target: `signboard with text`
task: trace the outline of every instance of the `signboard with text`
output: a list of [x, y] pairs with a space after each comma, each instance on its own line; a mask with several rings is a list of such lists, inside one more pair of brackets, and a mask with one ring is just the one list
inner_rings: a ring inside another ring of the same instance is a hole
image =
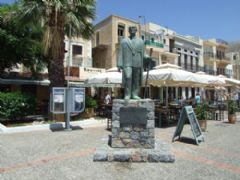
[[71, 99], [72, 97], [71, 106], [71, 112], [79, 113], [84, 111], [85, 107], [85, 88], [71, 88]]
[[66, 112], [66, 89], [64, 88], [58, 87], [56, 87], [52, 89], [51, 98], [50, 96], [51, 104], [50, 108], [51, 112], [52, 112], [56, 114], [62, 114]]
[[204, 141], [204, 138], [200, 127], [198, 121], [194, 112], [192, 106], [186, 106], [182, 109], [181, 113], [174, 135], [172, 139], [172, 141], [175, 141], [175, 139], [177, 136], [180, 140], [181, 133], [183, 129], [185, 123], [187, 119], [189, 120], [191, 127], [191, 129], [197, 144]]

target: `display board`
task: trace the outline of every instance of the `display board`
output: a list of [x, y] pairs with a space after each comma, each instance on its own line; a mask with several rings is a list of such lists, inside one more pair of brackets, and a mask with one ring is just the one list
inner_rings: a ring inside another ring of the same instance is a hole
[[66, 112], [66, 89], [61, 87], [54, 87], [52, 90], [52, 92], [50, 98], [51, 105], [50, 107], [50, 111], [56, 114], [62, 114]]
[[85, 88], [75, 88], [69, 87], [71, 88], [61, 87], [53, 87], [52, 90], [50, 98], [51, 105], [49, 110], [55, 114], [62, 114], [67, 112], [76, 113], [80, 113], [84, 111], [85, 107]]
[[200, 127], [198, 121], [194, 112], [192, 106], [186, 106], [182, 109], [181, 113], [180, 118], [179, 118], [177, 126], [172, 140], [174, 142], [176, 137], [180, 138], [184, 125], [187, 119], [189, 120], [191, 127], [191, 129], [197, 144], [198, 144], [203, 141], [204, 141], [204, 138]]
[[72, 103], [71, 112], [79, 113], [84, 111], [85, 107], [85, 88], [71, 88], [71, 95], [70, 97], [72, 98], [71, 105]]

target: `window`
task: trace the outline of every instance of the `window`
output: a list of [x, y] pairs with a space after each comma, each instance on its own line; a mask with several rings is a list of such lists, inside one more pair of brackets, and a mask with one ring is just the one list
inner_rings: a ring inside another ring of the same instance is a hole
[[96, 33], [96, 46], [98, 46], [100, 42], [100, 35], [99, 31], [97, 32]]
[[82, 55], [82, 49], [83, 49], [81, 45], [72, 45], [72, 54], [73, 56]]
[[233, 60], [237, 60], [237, 55], [233, 55]]
[[118, 35], [119, 36], [123, 37], [124, 36], [124, 32], [125, 26], [123, 25], [118, 25], [118, 33], [117, 31]]
[[199, 71], [199, 60], [197, 56], [196, 59], [196, 71]]
[[179, 57], [178, 55], [178, 66], [181, 66], [181, 53], [178, 53]]
[[154, 38], [152, 36], [151, 41], [152, 42], [154, 42]]
[[146, 39], [145, 38], [144, 35], [141, 36], [142, 40]]
[[164, 38], [163, 43], [166, 44], [166, 39], [165, 40]]
[[193, 69], [193, 56], [190, 56], [190, 67], [192, 71]]
[[184, 69], [187, 69], [187, 56], [188, 55], [184, 54]]

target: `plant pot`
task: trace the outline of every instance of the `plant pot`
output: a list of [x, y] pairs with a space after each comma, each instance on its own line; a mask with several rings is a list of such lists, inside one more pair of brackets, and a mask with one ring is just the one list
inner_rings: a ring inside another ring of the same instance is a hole
[[204, 132], [207, 130], [207, 120], [198, 120], [201, 130]]
[[236, 123], [236, 114], [228, 114], [228, 119], [229, 123], [234, 124]]
[[82, 118], [90, 118], [95, 116], [94, 108], [85, 108], [85, 110], [81, 115]]

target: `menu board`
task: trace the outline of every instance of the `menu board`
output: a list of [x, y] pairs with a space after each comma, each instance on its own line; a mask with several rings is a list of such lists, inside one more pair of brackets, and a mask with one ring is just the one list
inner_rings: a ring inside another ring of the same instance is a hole
[[203, 141], [204, 141], [204, 138], [200, 127], [198, 121], [194, 112], [192, 106], [186, 106], [182, 109], [181, 114], [176, 128], [172, 141], [174, 142], [176, 137], [180, 138], [184, 125], [187, 119], [189, 120], [191, 127], [191, 129], [197, 144], [198, 144]]

